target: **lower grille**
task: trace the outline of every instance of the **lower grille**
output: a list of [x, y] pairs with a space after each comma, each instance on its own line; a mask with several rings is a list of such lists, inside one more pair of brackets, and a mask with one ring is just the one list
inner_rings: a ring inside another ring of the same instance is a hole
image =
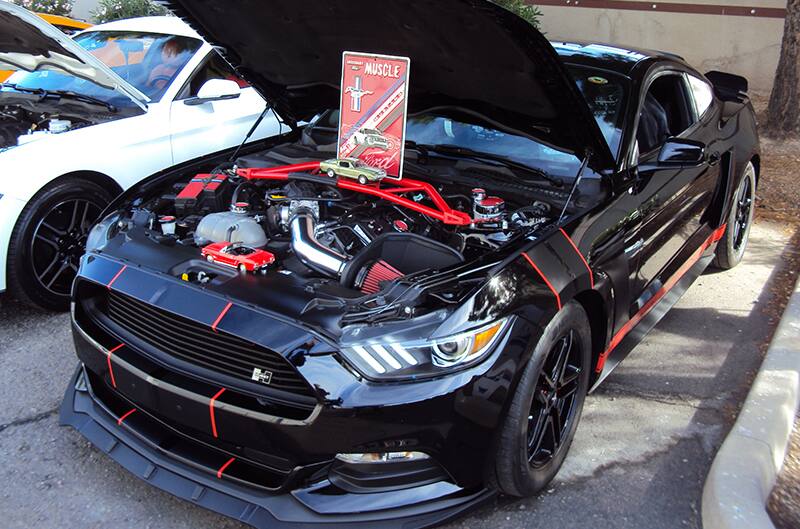
[[209, 327], [150, 305], [115, 291], [109, 291], [107, 302], [108, 316], [113, 322], [142, 341], [170, 356], [213, 371], [250, 381], [254, 368], [270, 371], [272, 375], [269, 387], [307, 396], [314, 396], [313, 390], [292, 365], [280, 354], [232, 335], [221, 332], [215, 332]]

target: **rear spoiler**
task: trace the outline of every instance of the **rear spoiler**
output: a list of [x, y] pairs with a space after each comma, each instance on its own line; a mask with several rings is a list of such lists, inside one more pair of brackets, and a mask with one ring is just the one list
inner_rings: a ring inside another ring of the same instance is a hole
[[746, 78], [733, 74], [717, 71], [709, 71], [704, 76], [712, 83], [716, 96], [723, 101], [730, 101], [743, 103], [747, 100], [748, 82]]

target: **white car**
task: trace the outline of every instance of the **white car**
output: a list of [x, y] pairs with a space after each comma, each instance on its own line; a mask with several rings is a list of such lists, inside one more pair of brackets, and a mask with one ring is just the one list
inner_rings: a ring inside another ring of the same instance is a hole
[[[0, 67], [18, 70], [0, 88], [0, 292], [7, 290], [21, 300], [51, 310], [67, 310], [71, 285], [89, 228], [111, 199], [147, 175], [200, 156], [240, 145], [266, 106], [262, 98], [234, 74], [225, 61], [187, 25], [176, 17], [152, 17], [126, 20], [95, 26], [75, 35], [72, 40], [28, 11], [0, 0], [0, 35], [7, 38], [0, 39]], [[281, 126], [276, 114], [268, 112], [251, 137], [250, 142], [281, 133]]]

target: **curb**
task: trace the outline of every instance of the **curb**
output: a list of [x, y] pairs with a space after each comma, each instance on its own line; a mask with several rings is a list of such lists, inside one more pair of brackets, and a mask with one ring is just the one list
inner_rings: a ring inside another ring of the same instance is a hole
[[704, 529], [775, 529], [765, 506], [783, 463], [796, 412], [800, 403], [800, 279], [791, 297], [755, 380], [735, 424], [717, 453], [705, 482], [702, 499], [702, 521]]

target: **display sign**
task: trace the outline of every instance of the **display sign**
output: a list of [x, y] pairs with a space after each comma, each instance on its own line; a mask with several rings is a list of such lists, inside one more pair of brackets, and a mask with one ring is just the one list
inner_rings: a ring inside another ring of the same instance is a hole
[[401, 178], [403, 165], [410, 58], [350, 52], [344, 52], [343, 59], [338, 147], [338, 158], [357, 158], [370, 166], [385, 170], [388, 177]]

